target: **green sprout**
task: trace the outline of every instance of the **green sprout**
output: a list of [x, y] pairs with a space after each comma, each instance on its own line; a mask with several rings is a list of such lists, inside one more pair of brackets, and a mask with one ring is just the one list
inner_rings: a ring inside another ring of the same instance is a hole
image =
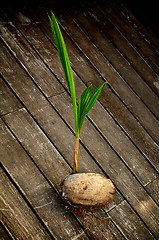
[[100, 93], [106, 84], [107, 82], [102, 83], [92, 94], [92, 85], [88, 86], [84, 91], [80, 97], [79, 100], [78, 107], [77, 104], [75, 86], [74, 82], [73, 75], [69, 59], [67, 51], [63, 37], [60, 28], [53, 12], [51, 12], [51, 16], [49, 16], [49, 18], [53, 35], [57, 49], [58, 53], [62, 66], [66, 82], [71, 96], [73, 107], [75, 126], [75, 141], [74, 158], [73, 169], [73, 173], [77, 173], [78, 171], [78, 165], [79, 145], [79, 137], [85, 117], [91, 109], [95, 103]]

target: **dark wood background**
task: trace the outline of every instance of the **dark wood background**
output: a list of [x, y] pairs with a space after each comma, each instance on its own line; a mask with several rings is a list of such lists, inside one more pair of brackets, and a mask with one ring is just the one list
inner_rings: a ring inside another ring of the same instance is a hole
[[[135, 7], [135, 2], [94, 0], [90, 1], [46, 1], [11, 2], [5, 1], [0, 11], [1, 30], [0, 65], [1, 72], [0, 79], [0, 143], [0, 159], [1, 163], [0, 178], [0, 229], [1, 239], [41, 239], [60, 239], [64, 240], [87, 239], [101, 240], [130, 239], [150, 240], [159, 238], [159, 217], [158, 200], [159, 180], [158, 176], [159, 164], [159, 97], [159, 57], [159, 42], [155, 6], [152, 4], [149, 12], [147, 5], [142, 12], [142, 6]], [[63, 34], [72, 66], [78, 98], [88, 84], [92, 83], [95, 88], [104, 81], [108, 81], [97, 102], [87, 117], [83, 127], [80, 140], [79, 172], [97, 172], [102, 173], [114, 182], [116, 189], [114, 201], [102, 209], [94, 211], [99, 216], [110, 216], [111, 220], [104, 222], [89, 216], [85, 222], [80, 215], [67, 212], [65, 204], [60, 197], [58, 192], [60, 184], [65, 177], [71, 173], [73, 161], [74, 139], [74, 122], [71, 102], [54, 42], [47, 15], [51, 10], [55, 13]]]

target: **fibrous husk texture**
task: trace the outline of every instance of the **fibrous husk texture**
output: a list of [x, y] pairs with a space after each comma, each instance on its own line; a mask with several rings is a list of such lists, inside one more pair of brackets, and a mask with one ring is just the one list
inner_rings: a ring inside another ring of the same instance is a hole
[[96, 173], [75, 173], [77, 174], [68, 175], [70, 176], [66, 177], [61, 186], [60, 192], [63, 199], [69, 204], [74, 206], [78, 206], [88, 208], [86, 207], [98, 208], [102, 207], [106, 205], [113, 200], [113, 195], [115, 191], [115, 188], [111, 180], [106, 178], [104, 175]]

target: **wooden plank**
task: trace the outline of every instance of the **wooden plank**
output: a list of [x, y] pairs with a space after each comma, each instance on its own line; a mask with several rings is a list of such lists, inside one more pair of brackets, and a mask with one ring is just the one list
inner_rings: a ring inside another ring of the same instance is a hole
[[[22, 105], [18, 100], [13, 93], [9, 88], [6, 83], [5, 83], [1, 77], [0, 78], [0, 100], [1, 98], [0, 105], [0, 115], [3, 115], [16, 110], [22, 108]], [[10, 71], [10, 75], [12, 71], [11, 69], [10, 69], [7, 70]]]
[[159, 178], [156, 179], [150, 183], [146, 186], [146, 189], [153, 198], [157, 203], [158, 205], [159, 203], [159, 196], [158, 192], [159, 186]]
[[86, 9], [89, 9], [88, 13], [96, 22], [100, 28], [109, 38], [119, 50], [134, 67], [136, 70], [144, 79], [158, 95], [158, 88], [156, 83], [158, 83], [158, 77], [151, 67], [150, 67], [136, 50], [128, 43], [127, 39], [123, 37], [123, 36], [115, 27], [107, 17], [101, 13], [99, 9], [94, 7], [90, 2], [85, 3]]
[[1, 240], [13, 240], [13, 237], [11, 237], [10, 233], [7, 231], [1, 221], [0, 223], [0, 234]]
[[119, 10], [114, 7], [113, 4], [105, 2], [106, 1], [101, 0], [100, 2], [100, 4], [98, 0], [98, 3], [100, 7], [100, 8], [104, 14], [106, 13], [114, 25], [126, 38], [135, 49], [137, 49], [137, 50], [156, 72], [159, 73], [159, 69], [158, 65], [159, 63], [159, 59], [155, 52], [148, 44], [144, 42], [139, 33], [135, 31], [129, 23], [124, 19]]
[[[63, 90], [61, 85], [58, 81], [46, 66], [35, 51], [32, 51], [31, 48], [28, 43], [24, 40], [21, 44], [23, 44], [23, 48], [18, 44], [13, 45], [15, 46], [15, 47], [14, 51], [12, 51], [15, 56], [20, 59], [20, 55], [21, 56], [25, 59], [25, 64], [28, 66], [23, 65], [26, 71], [32, 76], [34, 76], [34, 80], [42, 90], [43, 91], [45, 92], [46, 96], [52, 96], [58, 94], [60, 94]], [[12, 37], [13, 37], [14, 33], [16, 37], [16, 43], [21, 42], [20, 37], [21, 39], [21, 34], [17, 32], [15, 28], [12, 24], [8, 24], [8, 29], [6, 28], [2, 35], [4, 36], [4, 35], [8, 36], [8, 40], [13, 41]], [[13, 35], [12, 35], [8, 32], [9, 28], [12, 31]], [[8, 45], [9, 49], [10, 48], [12, 46]], [[54, 84], [51, 83], [54, 82]], [[6, 43], [7, 45], [7, 40]], [[41, 86], [42, 83], [42, 88]]]
[[[18, 143], [5, 126], [1, 122], [1, 161], [3, 165], [7, 171], [16, 183], [36, 212], [47, 227], [52, 235], [50, 235], [56, 239], [70, 239], [74, 237], [82, 231], [86, 239], [88, 239], [78, 223], [72, 216], [67, 214], [64, 207], [63, 202], [58, 198], [56, 193], [40, 172], [36, 166], [33, 162], [28, 156], [23, 149]], [[13, 218], [12, 211], [10, 216], [6, 213], [4, 220], [3, 218], [4, 223], [9, 224], [10, 228], [12, 228], [17, 234], [17, 222], [14, 227], [14, 222]], [[19, 203], [16, 205], [17, 211], [21, 212], [20, 208], [25, 209], [25, 203]], [[5, 191], [4, 197], [5, 195], [4, 202], [9, 201], [9, 197]], [[16, 199], [16, 193], [13, 192], [10, 198]], [[25, 222], [25, 217], [22, 223], [18, 223], [22, 225], [29, 224], [30, 223]], [[33, 240], [35, 236], [32, 228], [30, 228], [30, 235], [33, 231]], [[38, 228], [39, 227], [35, 226], [36, 232], [38, 232]], [[20, 239], [27, 239], [27, 237], [23, 237]], [[51, 238], [46, 234], [47, 239]], [[7, 204], [6, 205], [5, 209], [8, 209]], [[41, 237], [41, 239], [46, 239]], [[29, 222], [32, 224], [32, 221]], [[63, 227], [64, 225], [65, 222], [65, 227]], [[6, 190], [7, 192], [7, 185]], [[35, 222], [34, 218], [32, 217]], [[16, 211], [15, 214], [16, 217]], [[10, 224], [8, 222], [9, 220]]]
[[[119, 100], [113, 96], [110, 89], [106, 87], [103, 94], [104, 98], [100, 99], [112, 113], [113, 110], [113, 115], [117, 113], [116, 120], [120, 121], [123, 114], [123, 118], [122, 125], [124, 125], [125, 130], [130, 133], [131, 129], [131, 138], [142, 151], [143, 153], [158, 170], [158, 153], [159, 155], [158, 147], [156, 144], [148, 135], [138, 124], [138, 123], [130, 114], [122, 104], [120, 104]], [[34, 24], [30, 25], [21, 25], [21, 29], [23, 33], [34, 47], [39, 53], [44, 60], [49, 66], [55, 74], [62, 82], [64, 81], [62, 72], [61, 71], [60, 63], [58, 60], [57, 52], [52, 47], [48, 41], [40, 31]], [[87, 73], [90, 79], [98, 78], [98, 76], [93, 68], [90, 68], [90, 66], [86, 60], [79, 52], [79, 51], [70, 44], [66, 38], [67, 46], [69, 46], [70, 57], [73, 66], [81, 77], [87, 82]], [[79, 78], [74, 74], [77, 90], [77, 98], [85, 87], [81, 82]], [[113, 144], [110, 139], [112, 137], [111, 130], [108, 137], [109, 132], [105, 131], [106, 137], [110, 142], [113, 146]], [[102, 129], [102, 123], [99, 118], [98, 124], [97, 125], [97, 118], [95, 122], [99, 129]], [[40, 42], [46, 47], [42, 48], [35, 43]], [[126, 122], [129, 118], [128, 127], [125, 126]], [[114, 125], [114, 120], [110, 125]], [[50, 61], [46, 60], [48, 59], [53, 59]], [[81, 60], [79, 65], [79, 59]], [[106, 98], [106, 101], [102, 100]], [[46, 24], [47, 27], [47, 21]], [[51, 32], [52, 31], [46, 31]], [[56, 61], [56, 66], [55, 64]]]
[[[141, 21], [151, 29], [152, 29], [157, 36], [159, 36], [158, 24], [157, 13], [157, 8], [156, 1], [146, 2], [144, 5], [144, 9], [142, 2], [132, 1], [128, 1], [130, 2], [127, 2], [130, 7]], [[137, 9], [136, 6], [136, 5], [138, 5]]]
[[141, 220], [137, 218], [136, 214], [132, 209], [129, 204], [125, 201], [123, 201], [114, 209], [111, 210], [110, 213], [115, 222], [118, 226], [120, 230], [123, 234], [126, 239], [133, 240], [135, 239], [146, 240], [154, 239], [153, 235], [150, 233]]
[[1, 214], [0, 212], [2, 222], [9, 227], [10, 230], [13, 236], [17, 239], [35, 239], [39, 240], [44, 239], [51, 239], [51, 238], [46, 231], [43, 226], [38, 220], [26, 203], [12, 183], [10, 181], [2, 169], [1, 167], [0, 170], [0, 174], [1, 178], [0, 179], [1, 183], [0, 187], [1, 197]]
[[[16, 111], [13, 115], [11, 114], [5, 115], [3, 118], [7, 124], [12, 130], [15, 135], [16, 135], [18, 139], [29, 154], [36, 164], [57, 190], [59, 190], [61, 182], [64, 180], [65, 176], [69, 175], [71, 171], [70, 167], [60, 154], [53, 144], [52, 143], [43, 132], [34, 120], [30, 117], [28, 113], [25, 109], [21, 109], [20, 111]], [[49, 170], [52, 169], [51, 171]]]
[[141, 22], [137, 17], [134, 12], [128, 5], [125, 1], [117, 1], [116, 3], [116, 7], [121, 10], [120, 11], [121, 13], [128, 22], [129, 20], [129, 22], [134, 29], [139, 33], [146, 43], [147, 43], [157, 52], [155, 53], [159, 53], [159, 44], [158, 46], [159, 39], [155, 33], [153, 31], [148, 25]]

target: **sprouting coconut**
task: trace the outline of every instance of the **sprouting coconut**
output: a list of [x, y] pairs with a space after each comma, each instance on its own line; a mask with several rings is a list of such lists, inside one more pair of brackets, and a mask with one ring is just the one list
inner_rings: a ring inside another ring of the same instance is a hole
[[66, 177], [61, 185], [60, 192], [63, 199], [71, 206], [86, 208], [99, 208], [104, 206], [113, 200], [113, 195], [115, 191], [115, 188], [111, 180], [106, 178], [104, 175], [96, 173], [78, 173], [78, 166], [79, 144], [79, 137], [85, 117], [91, 109], [95, 103], [100, 93], [106, 84], [108, 82], [103, 82], [92, 94], [92, 85], [88, 86], [81, 95], [77, 106], [75, 86], [71, 67], [68, 55], [64, 41], [59, 26], [55, 17], [51, 11], [51, 15], [49, 18], [55, 42], [60, 59], [68, 88], [71, 95], [72, 102], [73, 106], [75, 125], [75, 141], [74, 158], [72, 174]]
[[113, 200], [113, 196], [115, 189], [113, 184], [111, 180], [106, 178], [104, 175], [96, 173], [78, 173], [76, 174], [72, 174], [65, 178], [61, 186], [61, 194], [64, 200], [70, 205], [72, 204], [77, 207], [83, 207], [88, 209], [91, 208], [98, 208], [102, 207], [106, 205]]

